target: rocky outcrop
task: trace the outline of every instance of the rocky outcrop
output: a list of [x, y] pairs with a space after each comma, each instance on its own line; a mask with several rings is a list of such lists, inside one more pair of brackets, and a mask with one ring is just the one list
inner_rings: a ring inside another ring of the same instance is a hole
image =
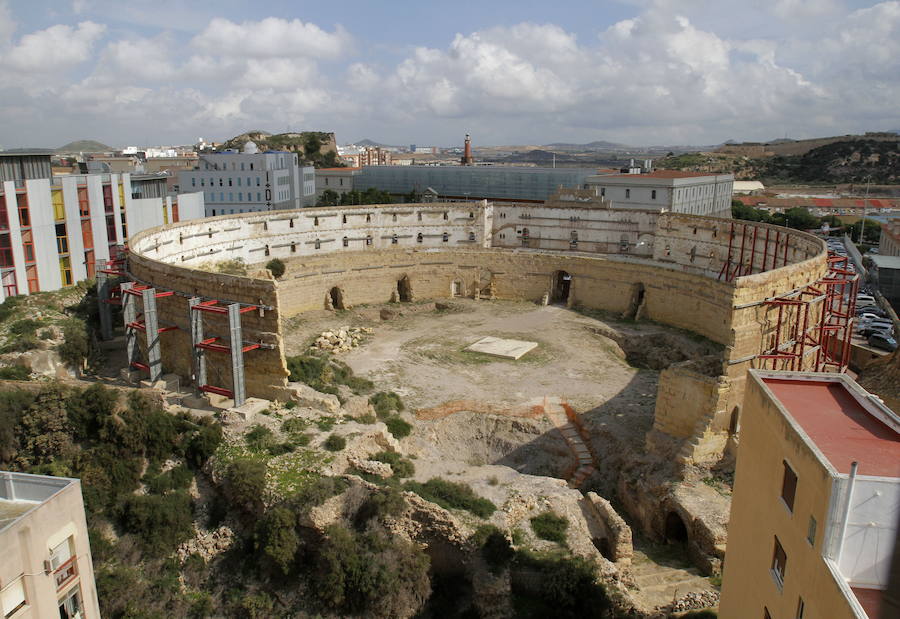
[[358, 347], [365, 337], [373, 332], [372, 328], [361, 327], [353, 327], [345, 326], [335, 330], [325, 331], [316, 339], [311, 348], [322, 351], [329, 352], [346, 352], [354, 348]]

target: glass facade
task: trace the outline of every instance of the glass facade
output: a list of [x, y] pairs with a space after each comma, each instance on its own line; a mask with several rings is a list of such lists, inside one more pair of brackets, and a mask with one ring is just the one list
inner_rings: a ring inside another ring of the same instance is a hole
[[593, 168], [547, 168], [525, 167], [461, 166], [366, 166], [354, 179], [354, 188], [362, 191], [373, 188], [395, 194], [406, 194], [412, 191], [422, 193], [431, 188], [438, 192], [439, 198], [529, 200], [545, 200], [561, 186], [569, 188], [584, 188], [587, 177], [597, 173]]

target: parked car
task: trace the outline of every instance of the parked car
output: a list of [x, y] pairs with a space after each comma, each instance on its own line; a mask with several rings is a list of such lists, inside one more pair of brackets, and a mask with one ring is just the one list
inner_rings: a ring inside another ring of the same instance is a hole
[[897, 341], [892, 335], [885, 333], [884, 334], [876, 333], [869, 336], [868, 340], [868, 344], [873, 347], [888, 351], [893, 351], [897, 349]]
[[893, 325], [880, 323], [870, 323], [861, 326], [858, 330], [859, 334], [865, 337], [880, 333], [890, 335], [893, 333]]
[[857, 313], [858, 318], [863, 321], [869, 321], [876, 320], [884, 316], [868, 311], [861, 313]]
[[875, 298], [872, 296], [864, 294], [857, 294], [856, 301], [858, 305], [865, 303], [875, 305]]

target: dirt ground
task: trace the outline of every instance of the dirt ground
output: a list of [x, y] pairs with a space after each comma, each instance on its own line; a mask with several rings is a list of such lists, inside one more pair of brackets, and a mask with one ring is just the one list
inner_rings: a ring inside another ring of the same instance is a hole
[[[374, 327], [374, 335], [360, 347], [339, 357], [358, 374], [375, 381], [379, 388], [399, 393], [413, 410], [434, 407], [453, 400], [476, 400], [502, 406], [519, 407], [535, 399], [553, 396], [565, 398], [577, 411], [589, 410], [612, 398], [631, 383], [638, 382], [649, 397], [656, 397], [656, 373], [630, 367], [613, 341], [596, 333], [599, 325], [614, 325], [561, 307], [521, 302], [455, 299], [450, 310], [438, 311], [431, 309], [393, 305], [383, 306], [403, 314], [386, 321], [378, 319], [378, 309], [364, 308], [344, 312], [305, 314], [302, 322], [286, 329], [286, 355], [301, 353], [311, 337], [326, 329], [345, 325]], [[500, 359], [463, 350], [469, 345], [486, 336], [538, 341], [538, 347], [517, 361]], [[632, 325], [631, 330], [662, 329], [656, 326]]]

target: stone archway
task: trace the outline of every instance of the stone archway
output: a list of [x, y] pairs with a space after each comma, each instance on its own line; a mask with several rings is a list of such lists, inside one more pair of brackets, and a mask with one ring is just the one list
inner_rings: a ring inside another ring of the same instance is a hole
[[338, 287], [332, 287], [328, 294], [328, 298], [330, 309], [337, 310], [343, 310], [345, 309], [343, 293], [342, 289]]
[[413, 298], [411, 283], [408, 275], [403, 275], [403, 277], [397, 281], [397, 297], [400, 302], [411, 302]]
[[550, 301], [553, 303], [567, 303], [569, 299], [571, 288], [572, 277], [568, 272], [560, 270], [554, 273]]
[[682, 544], [689, 542], [688, 530], [681, 516], [676, 511], [669, 511], [666, 517], [665, 524], [665, 534], [666, 542]]

